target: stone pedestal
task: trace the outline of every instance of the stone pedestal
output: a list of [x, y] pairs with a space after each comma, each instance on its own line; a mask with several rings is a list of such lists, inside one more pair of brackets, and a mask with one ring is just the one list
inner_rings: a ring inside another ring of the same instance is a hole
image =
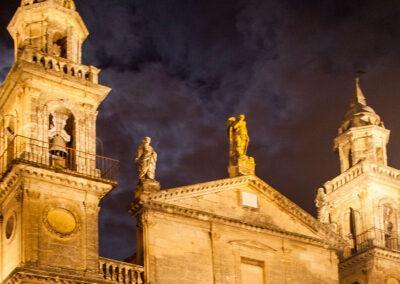
[[244, 155], [240, 157], [239, 157], [236, 163], [231, 163], [228, 168], [229, 177], [233, 178], [234, 177], [249, 175], [255, 175], [255, 166], [256, 166], [254, 158]]
[[160, 191], [161, 187], [159, 182], [155, 180], [147, 180], [140, 182], [136, 189], [135, 194], [135, 198], [137, 199], [147, 195], [151, 193]]

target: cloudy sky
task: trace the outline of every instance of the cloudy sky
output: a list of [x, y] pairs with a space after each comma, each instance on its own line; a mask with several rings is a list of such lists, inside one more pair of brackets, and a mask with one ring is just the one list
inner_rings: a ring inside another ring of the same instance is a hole
[[[389, 150], [389, 163], [395, 167], [400, 167], [400, 3], [395, 0], [211, 0], [74, 0], [91, 33], [84, 50], [84, 62], [102, 68], [101, 83], [114, 88], [99, 110], [98, 135], [104, 145], [104, 154], [121, 161], [121, 173], [118, 188], [103, 201], [100, 224], [101, 255], [123, 260], [134, 252], [135, 240], [135, 224], [127, 212], [137, 180], [133, 163], [133, 152], [143, 136], [151, 136], [159, 156], [157, 176], [163, 187], [167, 188], [226, 177], [228, 149], [225, 128], [227, 116], [243, 113], [247, 115], [251, 142], [249, 152], [257, 161], [257, 175], [311, 213], [315, 214], [313, 201], [316, 189], [339, 172], [338, 156], [332, 151], [332, 143], [342, 118], [348, 107], [352, 94], [354, 73], [360, 69], [366, 72], [362, 79], [363, 88], [369, 103], [383, 118], [392, 135]], [[4, 78], [13, 62], [12, 42], [5, 28], [20, 2], [16, 0], [0, 0], [0, 82]]]

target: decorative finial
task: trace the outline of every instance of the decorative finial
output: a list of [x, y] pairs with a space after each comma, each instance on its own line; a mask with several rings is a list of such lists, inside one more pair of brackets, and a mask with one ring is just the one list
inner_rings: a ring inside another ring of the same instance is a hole
[[237, 117], [229, 117], [227, 124], [227, 129], [229, 144], [229, 164], [228, 171], [230, 177], [234, 177], [244, 175], [255, 175], [255, 165], [254, 158], [247, 156], [248, 147], [250, 140], [248, 133], [246, 120], [245, 115], [242, 114]]
[[367, 104], [366, 99], [361, 89], [360, 82], [360, 76], [366, 72], [361, 71], [357, 71], [356, 73], [355, 80], [355, 91], [352, 105], [356, 104], [360, 104], [366, 106]]

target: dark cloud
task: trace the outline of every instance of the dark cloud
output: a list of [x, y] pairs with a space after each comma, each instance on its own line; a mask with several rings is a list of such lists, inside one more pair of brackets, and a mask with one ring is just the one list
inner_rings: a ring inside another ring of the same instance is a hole
[[[332, 151], [332, 141], [352, 95], [352, 76], [357, 69], [368, 71], [363, 80], [364, 89], [370, 103], [385, 120], [393, 135], [389, 150], [391, 164], [399, 167], [400, 124], [397, 117], [399, 112], [400, 70], [400, 4], [395, 0], [380, 1], [376, 0], [364, 1], [235, 0], [225, 1], [203, 0], [88, 0], [76, 1], [80, 12], [92, 34], [85, 46], [84, 61], [102, 68], [101, 82], [112, 87], [113, 91], [100, 108], [98, 126], [98, 135], [104, 146], [104, 153], [121, 161], [120, 186], [103, 201], [100, 221], [101, 253], [107, 257], [123, 258], [133, 253], [135, 240], [135, 224], [127, 212], [136, 183], [132, 154], [143, 136], [150, 135], [159, 154], [158, 177], [165, 188], [226, 177], [227, 153], [225, 122], [229, 115], [243, 113], [248, 115], [251, 142], [250, 153], [256, 158], [258, 175], [308, 211], [314, 213], [313, 201], [316, 188], [339, 173], [338, 157]], [[5, 28], [18, 5], [17, 1], [1, 1], [0, 6], [0, 75], [3, 79], [14, 58], [10, 40]]]

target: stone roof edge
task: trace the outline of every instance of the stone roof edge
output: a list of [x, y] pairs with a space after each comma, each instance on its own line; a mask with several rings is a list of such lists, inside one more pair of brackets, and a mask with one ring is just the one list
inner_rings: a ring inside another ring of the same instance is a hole
[[93, 283], [94, 280], [97, 283], [111, 283], [101, 278], [100, 274], [92, 277], [84, 277], [77, 275], [61, 273], [57, 271], [51, 272], [33, 268], [27, 267], [26, 266], [17, 268], [13, 271], [10, 274], [2, 283], [7, 284], [15, 284], [19, 283], [24, 280], [33, 281], [40, 281], [40, 283], [53, 283], [76, 284], [86, 284]]
[[214, 181], [180, 187], [163, 190], [159, 192], [150, 194], [147, 200], [168, 200], [185, 196], [194, 196], [199, 194], [212, 193], [227, 190], [234, 186], [246, 184], [252, 185], [256, 189], [262, 189], [263, 193], [269, 195], [269, 197], [285, 211], [300, 220], [307, 226], [319, 234], [323, 233], [325, 238], [327, 236], [336, 240], [340, 246], [344, 246], [347, 244], [344, 240], [325, 225], [320, 222], [292, 201], [257, 176], [242, 176], [240, 177], [223, 179]]
[[[242, 228], [249, 229], [258, 232], [267, 232], [281, 236], [291, 237], [292, 239], [296, 240], [321, 246], [325, 246], [335, 250], [339, 250], [342, 249], [342, 246], [336, 242], [332, 242], [331, 239], [320, 238], [320, 239], [297, 233], [283, 230], [273, 225], [269, 224], [258, 224], [247, 222], [237, 219], [219, 215], [203, 211], [192, 209], [171, 204], [168, 204], [156, 201], [150, 201], [143, 205], [144, 209], [150, 209], [165, 213], [170, 214], [172, 213], [191, 218], [194, 218], [203, 221], [215, 221], [230, 225], [238, 226]], [[132, 210], [132, 212], [139, 212], [136, 210]]]
[[241, 177], [221, 179], [207, 182], [190, 185], [167, 189], [164, 189], [158, 192], [152, 193], [147, 197], [151, 200], [159, 200], [174, 199], [180, 197], [189, 197], [195, 195], [197, 196], [199, 192], [200, 193], [204, 194], [226, 190], [233, 186], [242, 185], [248, 183], [252, 176], [241, 176]]
[[288, 198], [261, 179], [255, 176], [250, 183], [257, 188], [263, 189], [264, 193], [270, 192], [270, 198], [279, 206], [285, 211], [289, 214], [295, 217], [317, 233], [319, 235], [324, 234], [320, 237], [327, 237], [336, 242], [339, 247], [343, 247], [347, 245], [347, 242], [337, 234], [330, 229], [327, 225], [321, 223], [314, 217]]
[[393, 259], [400, 262], [400, 252], [396, 252], [376, 247], [371, 249], [359, 253], [359, 254], [354, 255], [349, 258], [342, 261], [339, 265], [340, 269], [345, 269], [349, 267], [351, 267], [355, 264], [360, 262], [360, 260], [362, 260], [367, 259], [371, 257], [376, 256], [392, 259]]
[[386, 165], [379, 165], [366, 161], [362, 161], [345, 172], [334, 178], [326, 182], [323, 186], [329, 191], [327, 192], [332, 192], [338, 190], [344, 186], [348, 184], [359, 177], [365, 174], [372, 176], [374, 175], [383, 177], [392, 183], [399, 183], [400, 179], [400, 170]]

